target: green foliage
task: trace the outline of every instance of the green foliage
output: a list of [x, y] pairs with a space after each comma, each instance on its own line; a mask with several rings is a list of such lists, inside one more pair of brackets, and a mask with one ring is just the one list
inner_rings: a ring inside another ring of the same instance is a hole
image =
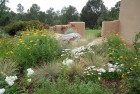
[[0, 57], [4, 58], [8, 58], [13, 54], [12, 49], [15, 42], [14, 41], [13, 39], [12, 41], [10, 37], [7, 37], [7, 34], [6, 36], [2, 36], [4, 37], [0, 39], [0, 45], [1, 43], [0, 48]]
[[103, 5], [103, 1], [101, 0], [88, 0], [88, 1], [84, 7], [83, 8], [81, 14], [81, 21], [87, 22], [86, 23], [86, 27], [89, 27], [90, 29], [97, 28], [97, 21], [99, 16], [101, 12], [101, 6]]
[[123, 80], [122, 79], [123, 83], [123, 90], [124, 94], [138, 94], [140, 91], [139, 86], [140, 88], [140, 63], [139, 65], [140, 57], [139, 59], [140, 55], [138, 50], [139, 46], [138, 44], [140, 43], [136, 40], [138, 40], [139, 34], [137, 34], [135, 40], [134, 45], [133, 45], [135, 49], [135, 51], [131, 50], [130, 50], [125, 46], [126, 44], [121, 41], [125, 39], [122, 39], [117, 36], [112, 36], [108, 38], [108, 47], [106, 48], [108, 48], [107, 52], [108, 50], [108, 55], [111, 61], [113, 61], [113, 63], [114, 63], [118, 62], [117, 63], [125, 65], [122, 68], [122, 74], [123, 72], [122, 76]]
[[31, 20], [37, 20], [38, 19], [38, 15], [40, 10], [40, 6], [36, 4], [31, 4], [33, 5], [29, 8], [31, 9], [28, 9], [28, 18]]
[[94, 38], [102, 36], [101, 35], [101, 30], [96, 30], [88, 29], [90, 30], [86, 30], [85, 33], [86, 37], [89, 38]]
[[126, 56], [129, 52], [126, 47], [126, 44], [121, 41], [124, 39], [119, 38], [117, 33], [116, 35], [115, 35], [112, 35], [108, 37], [107, 41], [107, 45], [106, 50], [108, 56], [111, 62], [112, 60], [113, 62], [114, 63], [118, 63], [116, 62], [120, 63], [124, 63], [122, 61], [124, 57], [125, 59], [125, 54]]
[[[139, 33], [137, 34], [136, 35], [135, 40], [133, 44], [134, 45], [134, 49], [136, 53], [136, 54], [140, 55], [140, 42], [139, 41], [140, 37], [140, 33]], [[139, 56], [139, 58], [140, 58], [140, 57]]]
[[9, 76], [13, 74], [14, 74], [17, 69], [16, 67], [17, 67], [16, 63], [11, 61], [12, 60], [6, 59], [0, 59], [0, 77], [4, 77]]
[[17, 33], [15, 32], [21, 31], [26, 27], [26, 23], [22, 21], [18, 21], [18, 22], [11, 23], [7, 25], [4, 27], [4, 31], [10, 35], [15, 35]]
[[95, 84], [95, 82], [99, 82], [100, 77], [99, 76], [97, 71], [91, 70], [93, 71], [88, 70], [85, 75], [84, 77], [87, 82], [89, 81], [93, 81]]
[[140, 85], [140, 61], [139, 63], [140, 59], [140, 55], [139, 50], [140, 46], [139, 45], [139, 41], [138, 41], [140, 38], [140, 33], [138, 33], [137, 35], [136, 33], [134, 44], [133, 43], [134, 49], [135, 51], [133, 57], [131, 54], [131, 58], [130, 56], [128, 61], [127, 59], [127, 63], [124, 65], [126, 65], [125, 68], [126, 66], [125, 70], [127, 67], [127, 71], [126, 69], [124, 75], [123, 73], [124, 77], [123, 83], [124, 85], [124, 93], [127, 94], [138, 94], [140, 91], [140, 87], [139, 89]]
[[117, 20], [119, 18], [120, 6], [121, 1], [119, 1], [114, 5], [116, 6], [112, 7], [108, 14], [108, 20]]
[[40, 21], [36, 20], [33, 20], [29, 21], [20, 21], [14, 22], [9, 24], [4, 27], [4, 31], [10, 35], [14, 35], [19, 32], [22, 31], [27, 30], [32, 31], [33, 30], [37, 30], [48, 29], [49, 27], [50, 26], [41, 23]]
[[68, 6], [70, 7], [66, 7], [62, 8], [61, 12], [62, 16], [61, 17], [61, 21], [63, 24], [67, 24], [69, 22], [74, 21], [78, 21], [79, 19], [79, 14], [75, 7], [70, 5]]
[[114, 71], [116, 72], [108, 72], [102, 73], [101, 77], [106, 80], [111, 80], [109, 81], [114, 80], [121, 80], [122, 79], [121, 75], [122, 77], [122, 73], [120, 72]]
[[61, 79], [59, 78], [55, 81], [49, 82], [51, 81], [46, 80], [41, 83], [40, 88], [35, 88], [34, 93], [35, 94], [110, 94], [110, 92], [103, 88], [98, 84], [90, 82], [86, 83], [79, 80], [81, 79], [77, 78], [75, 79], [74, 83], [71, 83], [67, 80]]
[[18, 11], [21, 15], [23, 13], [24, 9], [24, 8], [20, 3], [16, 6], [19, 7], [17, 9], [17, 13]]
[[16, 44], [13, 49], [14, 56], [13, 58], [17, 63], [22, 65], [23, 67], [27, 67], [27, 68], [36, 64], [39, 64], [44, 62], [46, 63], [50, 62], [56, 58], [57, 58], [60, 53], [61, 47], [59, 44], [59, 42], [51, 36], [49, 32], [44, 30], [40, 30], [42, 31], [27, 32], [23, 32], [21, 37], [19, 36], [16, 40]]
[[7, 0], [0, 0], [0, 26], [3, 26], [9, 23], [10, 19], [9, 20], [9, 15], [6, 15], [10, 13], [8, 13], [9, 11], [9, 9], [6, 5], [6, 3], [9, 1]]
[[[26, 25], [25, 30], [30, 30], [28, 31], [36, 30], [40, 30], [45, 29], [45, 26], [43, 26], [43, 25], [40, 21], [36, 20], [33, 20], [26, 22]], [[48, 25], [46, 28], [47, 29], [48, 29]]]

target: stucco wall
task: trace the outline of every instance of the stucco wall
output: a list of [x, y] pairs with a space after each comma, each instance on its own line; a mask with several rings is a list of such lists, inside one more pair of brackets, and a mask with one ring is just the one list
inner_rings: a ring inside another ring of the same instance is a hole
[[72, 28], [73, 29], [83, 37], [84, 37], [85, 29], [85, 22], [69, 22], [69, 24], [65, 25], [56, 25], [52, 27], [50, 27], [50, 31], [52, 31], [54, 33], [58, 33], [63, 34], [65, 30], [66, 31], [68, 28]]
[[119, 28], [120, 22], [119, 20], [115, 20], [113, 21], [103, 21], [102, 24], [102, 33], [101, 34], [102, 38], [105, 38], [112, 34], [115, 34], [119, 32]]
[[85, 34], [85, 22], [69, 22], [69, 24], [71, 27], [72, 28], [78, 32], [83, 38]]
[[140, 0], [121, 0], [121, 5], [119, 18], [120, 22], [120, 36], [124, 38], [125, 39], [127, 43], [132, 44], [134, 40], [135, 36], [136, 33], [140, 32]]

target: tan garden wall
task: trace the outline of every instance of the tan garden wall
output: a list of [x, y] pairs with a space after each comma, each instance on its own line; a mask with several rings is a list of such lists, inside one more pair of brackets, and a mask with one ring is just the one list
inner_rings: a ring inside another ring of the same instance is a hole
[[102, 36], [103, 38], [108, 36], [109, 34], [119, 32], [119, 36], [125, 39], [125, 40], [128, 44], [132, 44], [135, 38], [136, 33], [140, 32], [140, 0], [121, 0], [120, 12], [119, 17], [119, 21], [104, 21], [102, 24]]
[[84, 36], [85, 28], [85, 22], [70, 22], [66, 25], [56, 25], [50, 28], [50, 31], [54, 31], [52, 32], [57, 33], [63, 34], [65, 30], [66, 31], [68, 28], [72, 28], [83, 37]]
[[66, 30], [71, 27], [69, 26], [71, 25], [55, 25], [54, 27], [54, 31], [57, 33], [63, 34], [65, 30]]
[[85, 31], [85, 22], [69, 22], [69, 24], [71, 27], [72, 28], [77, 31], [80, 35], [84, 37], [85, 33], [84, 35]]
[[110, 35], [113, 34], [115, 34], [119, 32], [119, 28], [120, 22], [119, 20], [114, 20], [116, 21], [103, 21], [102, 24], [102, 31], [101, 35], [104, 39], [105, 38]]
[[121, 3], [120, 13], [119, 17], [120, 23], [120, 36], [124, 38], [125, 39], [127, 43], [132, 44], [134, 40], [135, 36], [136, 33], [140, 32], [140, 0], [122, 0]]

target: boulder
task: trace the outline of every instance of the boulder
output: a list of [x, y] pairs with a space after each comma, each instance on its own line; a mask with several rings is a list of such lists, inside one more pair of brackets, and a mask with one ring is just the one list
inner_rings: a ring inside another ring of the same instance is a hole
[[70, 41], [79, 40], [81, 37], [82, 36], [78, 33], [71, 33], [69, 34], [63, 34], [60, 36], [60, 40], [62, 43], [66, 43], [66, 44], [70, 42]]

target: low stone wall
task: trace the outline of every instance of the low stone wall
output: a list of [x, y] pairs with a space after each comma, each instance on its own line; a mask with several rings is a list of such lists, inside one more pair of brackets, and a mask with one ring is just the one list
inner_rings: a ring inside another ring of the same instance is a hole
[[85, 34], [84, 35], [85, 31], [85, 22], [69, 22], [70, 27], [77, 31], [77, 33], [79, 33], [83, 38]]
[[119, 20], [115, 20], [113, 21], [103, 21], [102, 24], [102, 31], [101, 36], [104, 38], [108, 37], [109, 35], [119, 33], [120, 28], [119, 30], [120, 26], [120, 21]]
[[84, 36], [85, 28], [85, 22], [70, 22], [66, 25], [56, 25], [50, 28], [50, 31], [54, 31], [52, 32], [57, 33], [63, 34], [64, 32], [65, 31], [69, 28], [71, 28], [75, 30], [76, 32], [77, 30], [77, 34], [78, 33], [83, 37]]
[[66, 30], [71, 27], [69, 26], [71, 25], [55, 25], [54, 28], [53, 28], [55, 33], [58, 33], [63, 34], [65, 30]]

